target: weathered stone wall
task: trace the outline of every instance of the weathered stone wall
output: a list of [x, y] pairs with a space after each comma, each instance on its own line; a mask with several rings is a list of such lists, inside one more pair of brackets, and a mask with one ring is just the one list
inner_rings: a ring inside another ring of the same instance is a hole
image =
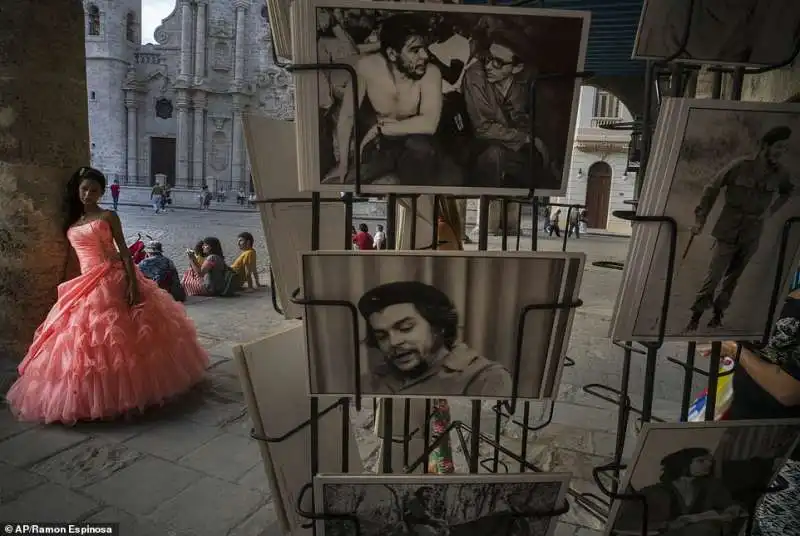
[[89, 153], [84, 52], [84, 17], [80, 0], [3, 0], [0, 16], [0, 357], [21, 360], [37, 326], [44, 318], [56, 298], [56, 286], [62, 279], [68, 248], [61, 228], [61, 205], [64, 188], [72, 172], [87, 161]]
[[110, 175], [126, 175], [126, 145], [127, 139], [126, 128], [127, 122], [122, 85], [127, 69], [127, 65], [120, 60], [86, 58], [86, 69], [88, 96], [88, 111], [91, 146], [91, 165]]

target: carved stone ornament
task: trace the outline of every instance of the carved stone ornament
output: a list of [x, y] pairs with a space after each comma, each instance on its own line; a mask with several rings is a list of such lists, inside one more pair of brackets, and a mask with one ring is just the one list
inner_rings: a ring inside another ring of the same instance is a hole
[[168, 99], [163, 97], [156, 100], [155, 106], [156, 116], [162, 119], [168, 119], [172, 118], [173, 114], [173, 106], [172, 102]]
[[211, 20], [210, 27], [209, 35], [214, 37], [225, 38], [229, 39], [233, 38], [233, 28], [232, 24], [223, 18], [215, 18]]
[[211, 120], [213, 124], [216, 131], [222, 131], [228, 118], [226, 117], [210, 117], [209, 119]]
[[163, 25], [157, 27], [154, 32], [154, 38], [158, 44], [163, 45], [167, 44], [170, 39], [170, 34], [166, 30]]

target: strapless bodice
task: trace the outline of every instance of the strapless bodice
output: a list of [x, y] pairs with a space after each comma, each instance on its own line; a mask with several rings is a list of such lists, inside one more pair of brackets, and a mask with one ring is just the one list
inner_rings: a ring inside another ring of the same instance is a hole
[[110, 261], [119, 259], [119, 255], [113, 241], [110, 224], [104, 220], [94, 220], [88, 223], [70, 228], [67, 233], [67, 237], [76, 253], [80, 264], [81, 273], [85, 273], [94, 267]]

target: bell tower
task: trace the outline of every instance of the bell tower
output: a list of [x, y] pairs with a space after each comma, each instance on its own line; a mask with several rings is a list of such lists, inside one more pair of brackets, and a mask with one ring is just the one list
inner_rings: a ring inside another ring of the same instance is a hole
[[116, 179], [124, 180], [127, 170], [127, 117], [124, 87], [129, 67], [134, 65], [135, 54], [141, 46], [141, 0], [84, 0], [84, 25], [91, 157], [91, 165], [106, 174], [109, 181]]

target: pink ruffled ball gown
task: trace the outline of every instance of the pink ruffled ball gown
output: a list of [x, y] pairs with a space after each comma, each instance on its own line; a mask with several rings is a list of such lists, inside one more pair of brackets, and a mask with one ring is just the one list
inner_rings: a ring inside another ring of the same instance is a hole
[[18, 368], [20, 377], [5, 396], [14, 412], [21, 420], [73, 424], [78, 421], [111, 418], [133, 409], [142, 410], [188, 390], [203, 378], [208, 364], [208, 354], [197, 342], [195, 327], [180, 304], [154, 282], [135, 270], [140, 292], [140, 303], [132, 308], [127, 304], [125, 271], [114, 244], [109, 223], [103, 220], [96, 220], [71, 228], [66, 234], [80, 261], [81, 275], [58, 286], [57, 302], [37, 330], [27, 354]]

